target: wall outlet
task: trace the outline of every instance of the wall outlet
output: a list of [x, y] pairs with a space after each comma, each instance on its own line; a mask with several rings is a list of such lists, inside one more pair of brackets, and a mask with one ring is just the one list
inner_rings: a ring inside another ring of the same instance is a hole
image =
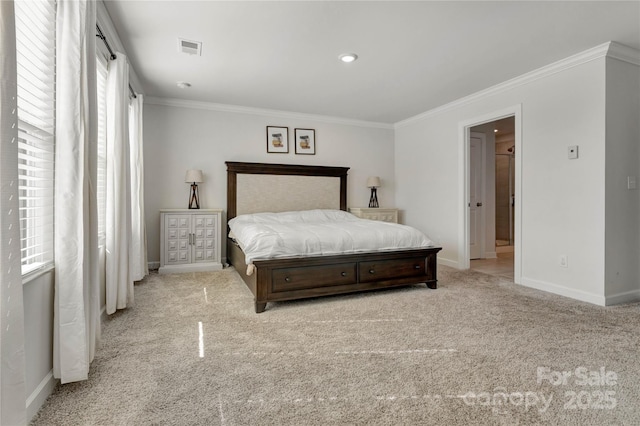
[[559, 266], [564, 268], [568, 268], [568, 259], [567, 255], [561, 255], [559, 259]]
[[578, 157], [578, 145], [568, 146], [568, 158], [571, 159], [577, 159]]

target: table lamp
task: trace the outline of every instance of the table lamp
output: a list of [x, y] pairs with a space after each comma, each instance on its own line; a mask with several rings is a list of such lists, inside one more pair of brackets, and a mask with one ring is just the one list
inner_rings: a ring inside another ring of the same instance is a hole
[[381, 186], [380, 178], [376, 176], [367, 178], [367, 187], [371, 188], [371, 194], [369, 202], [369, 208], [378, 208], [379, 206], [377, 196], [377, 188]]
[[194, 170], [187, 170], [185, 178], [185, 183], [191, 183], [191, 187], [189, 201], [189, 209], [199, 209], [198, 191], [198, 187], [197, 183], [203, 182], [203, 175], [202, 170], [192, 169]]

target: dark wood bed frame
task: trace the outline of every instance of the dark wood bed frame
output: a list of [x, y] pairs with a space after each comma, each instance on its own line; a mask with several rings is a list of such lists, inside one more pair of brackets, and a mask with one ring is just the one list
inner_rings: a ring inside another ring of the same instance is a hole
[[[391, 251], [325, 256], [313, 256], [254, 261], [255, 270], [252, 275], [247, 275], [244, 253], [232, 239], [227, 238], [227, 257], [254, 295], [256, 313], [264, 312], [267, 302], [282, 301], [386, 288], [413, 284], [424, 283], [431, 289], [437, 288], [436, 267], [436, 257], [441, 248], [437, 247]], [[237, 216], [237, 174], [255, 174], [340, 177], [340, 210], [347, 210], [347, 175], [349, 168], [335, 167], [232, 162], [227, 162], [227, 221]]]

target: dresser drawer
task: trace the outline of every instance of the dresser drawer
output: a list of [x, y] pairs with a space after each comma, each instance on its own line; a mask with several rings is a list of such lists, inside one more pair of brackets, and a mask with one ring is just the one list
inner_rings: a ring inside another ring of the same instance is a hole
[[367, 282], [382, 281], [387, 279], [417, 276], [422, 276], [426, 275], [426, 265], [425, 258], [419, 257], [414, 258], [393, 260], [388, 260], [365, 262], [359, 262], [359, 282]]
[[280, 292], [297, 290], [327, 286], [335, 286], [353, 284], [357, 282], [357, 263], [345, 263], [343, 264], [294, 268], [288, 268], [274, 269], [272, 272], [272, 292]]

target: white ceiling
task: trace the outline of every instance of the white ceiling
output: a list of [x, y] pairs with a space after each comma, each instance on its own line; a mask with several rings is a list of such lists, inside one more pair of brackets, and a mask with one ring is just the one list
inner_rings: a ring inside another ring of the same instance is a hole
[[[592, 1], [581, 2], [459, 1], [436, 2], [432, 1], [319, 1], [257, 1], [153, 1], [107, 0], [105, 4], [146, 95], [331, 116], [384, 123], [395, 123], [606, 42], [615, 41], [640, 51], [640, 2]], [[202, 56], [191, 56], [178, 52], [178, 37], [203, 42]], [[350, 64], [339, 62], [338, 54], [356, 52], [360, 60]], [[180, 80], [193, 84], [190, 89], [180, 89], [175, 85]]]

